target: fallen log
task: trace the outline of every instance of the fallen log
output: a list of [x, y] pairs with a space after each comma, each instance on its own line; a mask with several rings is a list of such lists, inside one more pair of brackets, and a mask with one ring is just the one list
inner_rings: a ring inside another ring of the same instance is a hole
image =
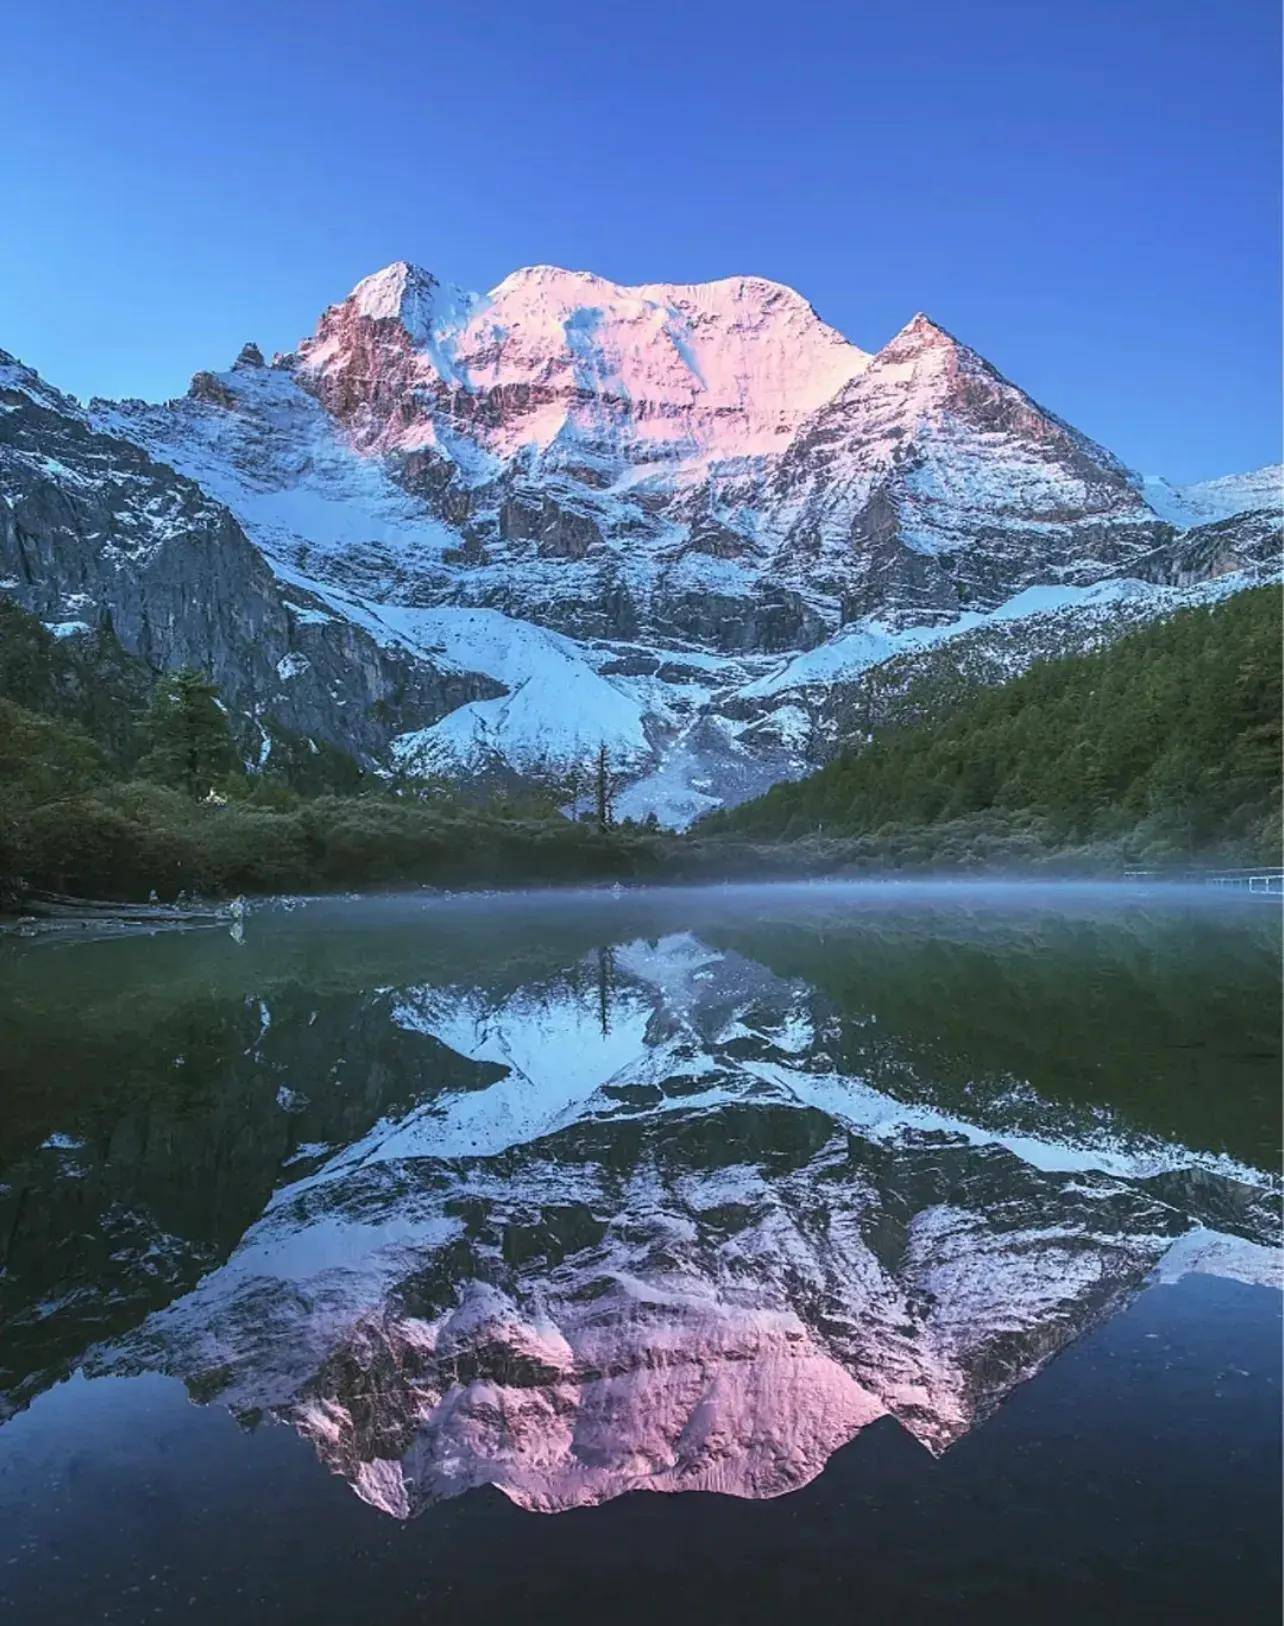
[[236, 905], [209, 905], [201, 903], [160, 903], [134, 904], [30, 890], [21, 897], [8, 929], [20, 932], [63, 926], [70, 929], [96, 927], [218, 926], [230, 924], [236, 916]]

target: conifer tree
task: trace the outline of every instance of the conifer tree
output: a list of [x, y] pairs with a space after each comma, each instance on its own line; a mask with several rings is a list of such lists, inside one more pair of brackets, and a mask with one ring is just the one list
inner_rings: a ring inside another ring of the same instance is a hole
[[614, 822], [613, 800], [614, 796], [614, 783], [606, 744], [603, 741], [598, 750], [595, 767], [595, 798], [597, 824], [604, 829], [608, 827]]
[[226, 715], [218, 700], [215, 686], [197, 670], [181, 670], [165, 675], [158, 683], [145, 724], [148, 751], [139, 767], [143, 775], [181, 790], [198, 800], [207, 796], [217, 783], [240, 766]]

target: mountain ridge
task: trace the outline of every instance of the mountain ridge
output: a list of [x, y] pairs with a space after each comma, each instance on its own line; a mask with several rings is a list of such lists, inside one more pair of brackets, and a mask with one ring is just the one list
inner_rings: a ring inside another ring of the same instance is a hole
[[[251, 342], [225, 372], [198, 372], [187, 394], [165, 403], [91, 401], [85, 408], [38, 382], [12, 398], [11, 414], [52, 413], [43, 433], [101, 436], [136, 449], [222, 506], [292, 601], [306, 602], [314, 627], [347, 622], [411, 673], [429, 666], [441, 700], [400, 708], [404, 727], [350, 727], [348, 743], [368, 766], [465, 777], [558, 779], [604, 747], [634, 784], [626, 805], [676, 824], [814, 766], [832, 746], [824, 699], [814, 684], [806, 704], [771, 702], [763, 682], [806, 652], [842, 648], [845, 678], [860, 648], [874, 659], [1011, 610], [1036, 588], [1071, 606], [1093, 584], [1136, 577], [1160, 614], [1183, 592], [1259, 579], [1277, 553], [1278, 470], [1182, 488], [1145, 479], [1045, 408], [921, 311], [873, 355], [850, 343], [786, 285], [744, 276], [700, 284], [624, 284], [547, 265], [519, 269], [482, 296], [467, 293], [402, 260], [369, 276], [321, 315], [313, 335], [269, 363]], [[101, 617], [125, 578], [85, 562], [100, 543], [85, 534], [48, 551], [43, 590], [10, 568], [5, 588], [49, 621], [71, 622], [82, 577]], [[55, 453], [46, 463], [10, 456], [10, 499], [58, 507], [85, 478]], [[330, 739], [370, 696], [329, 674]], [[447, 706], [442, 680], [473, 684], [472, 695]], [[228, 650], [210, 648], [205, 666], [228, 670]]]

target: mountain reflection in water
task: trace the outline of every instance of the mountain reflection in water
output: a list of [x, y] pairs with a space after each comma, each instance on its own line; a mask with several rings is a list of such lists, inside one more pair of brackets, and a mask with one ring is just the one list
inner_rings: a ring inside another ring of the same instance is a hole
[[521, 1506], [550, 1512], [649, 1488], [770, 1497], [805, 1484], [870, 1421], [890, 1415], [931, 1453], [946, 1451], [1066, 1344], [1124, 1304], [1157, 1269], [1277, 1281], [1279, 951], [1274, 918], [1240, 902], [1113, 892], [865, 887], [318, 903], [255, 912], [240, 946], [222, 935], [8, 949], [1, 1049], [10, 1106], [0, 1130], [1, 1408], [12, 1413], [67, 1374], [169, 1373], [250, 1423], [266, 1412], [288, 1420], [367, 1502], [401, 1518], [477, 1485], [496, 1485]]

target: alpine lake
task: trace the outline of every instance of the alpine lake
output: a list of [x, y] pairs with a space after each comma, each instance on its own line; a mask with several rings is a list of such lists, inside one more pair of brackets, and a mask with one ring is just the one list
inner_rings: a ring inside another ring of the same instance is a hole
[[1274, 1621], [1280, 1590], [1280, 921], [1276, 904], [1174, 886], [883, 883], [267, 900], [228, 929], [57, 935], [0, 943], [0, 1622], [575, 1622]]

